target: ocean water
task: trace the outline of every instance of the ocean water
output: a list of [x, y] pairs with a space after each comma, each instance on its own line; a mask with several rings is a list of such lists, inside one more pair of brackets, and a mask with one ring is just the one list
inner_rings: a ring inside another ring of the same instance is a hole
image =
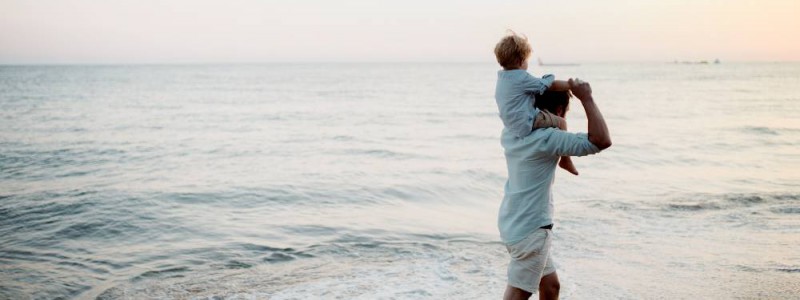
[[[129, 66], [0, 66], [0, 299], [498, 299], [503, 294], [508, 257], [496, 231], [496, 217], [507, 172], [499, 139], [501, 127], [493, 97], [496, 67], [492, 64], [305, 64]], [[684, 65], [653, 63], [533, 67], [533, 74], [554, 73], [559, 77], [579, 77], [591, 83], [597, 102], [609, 124], [614, 146], [598, 155], [573, 159], [582, 175], [575, 177], [559, 169], [554, 190], [556, 214], [554, 253], [564, 299], [797, 299], [800, 295], [800, 90], [800, 63], [725, 63], [717, 65]], [[571, 131], [585, 131], [586, 120], [579, 102], [574, 101], [567, 116]]]

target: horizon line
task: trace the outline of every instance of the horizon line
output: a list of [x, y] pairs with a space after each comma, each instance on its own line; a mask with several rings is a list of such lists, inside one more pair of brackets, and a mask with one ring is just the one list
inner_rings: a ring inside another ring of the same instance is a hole
[[[274, 65], [287, 64], [300, 65], [323, 64], [491, 64], [496, 64], [496, 61], [426, 61], [422, 60], [418, 61], [413, 60], [403, 61], [352, 61], [342, 60], [340, 61], [263, 61], [241, 62], [224, 61], [214, 62], [213, 61], [205, 62], [198, 61], [192, 62], [24, 62], [18, 63], [4, 62], [0, 62], [0, 66], [166, 66], [170, 65], [177, 66], [182, 65], [186, 66], [219, 65]], [[692, 64], [699, 64], [706, 62], [713, 65], [714, 59], [700, 60], [676, 60], [618, 60], [596, 61], [553, 61], [546, 63], [554, 65], [567, 63], [580, 65], [585, 64], [591, 65], [596, 64], [637, 63]], [[789, 60], [720, 60], [721, 63], [791, 63], [800, 62], [800, 59], [795, 60], [791, 59]]]

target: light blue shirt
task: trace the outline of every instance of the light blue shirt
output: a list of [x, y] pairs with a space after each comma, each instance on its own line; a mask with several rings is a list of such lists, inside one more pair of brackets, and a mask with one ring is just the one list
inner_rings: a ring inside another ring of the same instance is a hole
[[504, 196], [499, 210], [498, 225], [501, 237], [504, 243], [511, 244], [521, 240], [536, 229], [553, 223], [553, 209], [552, 186], [554, 182], [555, 170], [560, 156], [583, 156], [600, 152], [600, 149], [590, 142], [586, 134], [565, 132], [554, 128], [539, 128], [533, 131], [531, 135], [519, 138], [506, 127], [501, 133], [501, 143], [504, 149], [508, 171], [508, 179], [504, 188]]
[[533, 76], [525, 70], [517, 69], [513, 70], [502, 70], [498, 71], [498, 78], [496, 88], [495, 98], [498, 106], [500, 117], [506, 129], [507, 128], [518, 137], [523, 137], [529, 135], [532, 129], [532, 125], [539, 110], [533, 106], [535, 100], [533, 95], [540, 95], [546, 91], [552, 84], [554, 80], [554, 76], [549, 74], [539, 78]]

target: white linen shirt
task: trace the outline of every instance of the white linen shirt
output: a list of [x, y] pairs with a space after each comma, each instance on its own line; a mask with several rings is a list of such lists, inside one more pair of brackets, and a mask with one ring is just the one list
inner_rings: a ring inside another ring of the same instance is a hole
[[553, 223], [553, 209], [552, 186], [554, 182], [555, 170], [560, 156], [583, 156], [597, 153], [601, 150], [590, 142], [587, 134], [566, 132], [555, 128], [538, 128], [529, 135], [522, 138], [518, 137], [506, 128], [502, 130], [501, 141], [507, 162], [508, 178], [504, 188], [504, 195], [500, 208], [498, 218], [498, 225], [502, 241], [507, 244], [512, 244], [521, 240], [536, 229]]

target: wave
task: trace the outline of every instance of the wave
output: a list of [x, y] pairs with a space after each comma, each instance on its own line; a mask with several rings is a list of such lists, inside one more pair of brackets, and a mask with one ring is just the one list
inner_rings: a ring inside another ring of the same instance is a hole
[[[792, 213], [796, 211], [800, 212], [800, 198], [800, 194], [782, 194], [734, 194], [712, 195], [697, 195], [686, 198], [675, 200], [670, 203], [665, 204], [662, 209], [668, 211], [696, 211], [719, 210], [727, 210], [745, 207], [763, 207], [782, 212]], [[785, 205], [788, 207], [774, 207], [777, 205]]]
[[351, 148], [339, 151], [336, 153], [348, 156], [363, 157], [370, 157], [382, 159], [401, 160], [420, 159], [431, 160], [435, 159], [435, 157], [418, 153], [395, 151], [386, 149], [370, 148]]
[[496, 282], [505, 271], [503, 264], [506, 258], [505, 249], [498, 243], [487, 243], [456, 236], [405, 236], [391, 235], [392, 239], [380, 239], [370, 235], [350, 234], [322, 243], [311, 245], [304, 250], [309, 255], [289, 263], [271, 262], [243, 268], [188, 268], [174, 267], [148, 271], [137, 277], [101, 291], [97, 290], [97, 299], [179, 298], [230, 299], [266, 298], [273, 299], [327, 298], [337, 299], [374, 298], [467, 298], [477, 299], [500, 294], [504, 285]]
[[743, 133], [744, 132], [756, 134], [758, 134], [779, 135], [779, 133], [778, 129], [760, 126], [747, 126], [742, 128]]

